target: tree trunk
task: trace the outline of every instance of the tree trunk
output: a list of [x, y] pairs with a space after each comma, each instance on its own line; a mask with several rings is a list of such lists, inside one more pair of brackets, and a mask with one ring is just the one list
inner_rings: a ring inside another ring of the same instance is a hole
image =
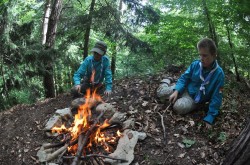
[[[206, 0], [202, 0], [203, 4], [204, 12], [207, 19], [208, 24], [209, 28], [210, 38], [215, 42], [217, 49], [218, 47], [218, 43], [217, 36], [214, 25], [211, 18], [210, 13], [207, 6]], [[217, 58], [220, 63], [220, 59], [218, 51], [217, 53]]]
[[250, 121], [249, 119], [248, 123], [242, 131], [241, 133], [235, 141], [231, 147], [222, 165], [249, 165], [250, 159]]
[[[52, 8], [51, 14], [49, 18], [48, 31], [46, 37], [45, 49], [50, 49], [53, 47], [55, 40], [56, 35], [57, 25], [61, 11], [62, 7], [62, 1], [60, 0], [54, 0], [54, 2]], [[46, 98], [55, 97], [55, 91], [53, 73], [53, 61], [48, 61], [44, 60], [47, 61], [44, 63], [45, 69], [46, 70], [43, 78], [43, 82], [45, 90], [45, 96]]]
[[112, 78], [114, 79], [115, 72], [116, 68], [116, 63], [117, 49], [117, 45], [115, 44], [112, 56], [111, 60], [111, 64]]
[[49, 19], [51, 11], [51, 0], [47, 0], [45, 6], [45, 12], [43, 22], [42, 37], [42, 44], [43, 46], [46, 42], [46, 38], [48, 27]]
[[233, 45], [231, 39], [228, 25], [226, 25], [227, 33], [228, 40], [231, 50], [231, 56], [234, 64], [236, 76], [236, 80], [239, 81], [240, 81], [240, 77], [238, 71], [238, 66], [237, 66], [233, 51]]
[[[115, 42], [114, 51], [112, 55], [111, 64], [112, 78], [114, 79], [115, 72], [116, 68], [116, 63], [117, 53], [119, 49], [119, 46], [117, 45], [118, 41], [118, 38], [116, 34], [115, 38]], [[118, 23], [120, 23], [121, 14], [122, 10], [121, 12], [122, 8], [122, 2], [124, 1], [120, 0], [119, 4], [118, 17]]]
[[92, 22], [94, 8], [95, 4], [95, 0], [92, 0], [89, 13], [88, 17], [88, 21], [86, 30], [84, 38], [84, 46], [83, 59], [85, 59], [88, 55], [88, 51], [89, 39], [90, 33]]
[[4, 43], [4, 40], [1, 38], [6, 34], [4, 34], [7, 27], [5, 26], [7, 26], [8, 18], [7, 8], [5, 5], [0, 13], [1, 15], [2, 13], [2, 19], [0, 19], [0, 50], [1, 64], [1, 68], [0, 72], [1, 70], [2, 84], [3, 82], [2, 88], [3, 88], [0, 94], [2, 94], [6, 97], [8, 98], [8, 89], [6, 83], [4, 67], [4, 45], [3, 47]]

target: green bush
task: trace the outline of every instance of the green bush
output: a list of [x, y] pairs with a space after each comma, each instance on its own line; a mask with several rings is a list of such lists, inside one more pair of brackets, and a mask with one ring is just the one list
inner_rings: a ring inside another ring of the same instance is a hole
[[15, 89], [10, 91], [9, 96], [9, 100], [8, 102], [10, 106], [12, 106], [18, 104], [30, 104], [35, 102], [36, 101], [36, 97], [33, 96], [31, 89], [28, 89], [26, 88], [24, 89], [19, 90]]

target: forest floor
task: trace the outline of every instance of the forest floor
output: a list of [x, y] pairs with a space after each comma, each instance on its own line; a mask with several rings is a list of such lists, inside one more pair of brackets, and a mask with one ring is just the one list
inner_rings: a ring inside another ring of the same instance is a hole
[[[162, 113], [167, 106], [158, 102], [155, 96], [155, 90], [163, 77], [172, 76], [175, 80], [179, 77], [180, 73], [175, 74], [169, 73], [164, 73], [160, 75], [128, 78], [114, 82], [114, 91], [109, 101], [110, 103], [115, 104], [117, 109], [124, 112], [133, 110], [136, 122], [135, 125], [135, 130], [148, 133], [146, 139], [138, 142], [135, 148], [135, 158], [132, 164], [149, 165], [165, 164], [174, 165], [219, 165], [225, 157], [227, 152], [235, 138], [239, 135], [245, 124], [250, 113], [249, 109], [250, 105], [249, 95], [248, 91], [243, 83], [236, 83], [231, 76], [226, 76], [227, 84], [224, 89], [224, 99], [220, 114], [217, 118], [211, 130], [205, 128], [202, 119], [205, 115], [205, 111], [196, 111], [184, 116], [177, 115], [168, 110], [165, 112], [164, 120], [167, 136], [167, 143], [163, 145], [163, 134], [160, 116], [157, 112]], [[18, 105], [10, 109], [0, 113], [0, 165], [27, 165], [38, 164], [36, 155], [42, 143], [49, 141], [43, 130], [44, 126], [48, 119], [54, 114], [55, 110], [70, 107], [72, 99], [69, 93], [65, 93], [54, 98], [40, 101], [32, 105]]]

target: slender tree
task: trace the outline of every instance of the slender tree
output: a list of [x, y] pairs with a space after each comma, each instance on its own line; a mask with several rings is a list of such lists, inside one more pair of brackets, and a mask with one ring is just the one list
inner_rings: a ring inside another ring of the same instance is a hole
[[8, 98], [8, 90], [5, 77], [4, 62], [4, 52], [5, 54], [4, 46], [4, 42], [5, 38], [4, 40], [5, 31], [7, 27], [7, 23], [8, 19], [7, 14], [8, 14], [7, 10], [7, 6], [3, 5], [0, 6], [1, 11], [0, 14], [2, 14], [2, 18], [0, 20], [0, 59], [1, 57], [0, 62], [0, 70], [3, 84], [2, 85], [2, 90], [0, 94], [2, 94]]
[[46, 42], [46, 38], [48, 27], [49, 19], [51, 11], [51, 0], [46, 0], [45, 9], [44, 17], [43, 21], [42, 36], [42, 44], [43, 46]]
[[231, 39], [230, 32], [228, 25], [226, 25], [227, 35], [228, 41], [231, 51], [231, 55], [233, 62], [235, 70], [236, 78], [237, 81], [240, 81], [240, 78], [238, 70], [238, 64], [237, 66], [236, 61], [233, 51], [234, 53], [233, 48], [233, 44]]
[[[62, 9], [62, 0], [54, 0], [50, 17], [49, 18], [48, 29], [46, 37], [45, 48], [47, 50], [53, 48], [55, 41], [56, 34], [58, 21], [59, 21], [59, 17]], [[51, 97], [55, 97], [54, 76], [53, 78], [53, 61], [51, 60], [45, 60], [44, 67], [45, 65], [45, 71], [43, 76], [43, 81], [45, 92], [45, 97], [47, 98]], [[53, 59], [52, 57], [51, 59]]]
[[[116, 67], [116, 63], [117, 53], [119, 49], [119, 45], [117, 44], [118, 42], [118, 34], [116, 34], [114, 39], [115, 41], [114, 48], [111, 61], [111, 69], [113, 77], [114, 80], [114, 78]], [[117, 16], [119, 17], [117, 18], [119, 23], [120, 23], [122, 11], [122, 5], [123, 1], [121, 0], [119, 2], [118, 12]]]
[[88, 55], [88, 51], [89, 39], [92, 22], [94, 9], [95, 4], [95, 0], [92, 0], [91, 2], [88, 18], [87, 25], [84, 37], [84, 46], [83, 59], [85, 59]]

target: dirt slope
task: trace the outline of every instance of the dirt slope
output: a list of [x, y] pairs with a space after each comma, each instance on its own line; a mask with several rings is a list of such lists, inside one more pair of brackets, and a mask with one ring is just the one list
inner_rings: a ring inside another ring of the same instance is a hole
[[[227, 86], [224, 92], [225, 96], [221, 113], [216, 122], [212, 130], [206, 130], [203, 125], [202, 118], [205, 114], [203, 110], [194, 112], [185, 116], [180, 116], [167, 111], [164, 119], [167, 135], [167, 144], [163, 145], [162, 139], [163, 135], [159, 114], [157, 112], [161, 113], [168, 106], [163, 104], [158, 103], [154, 95], [155, 90], [164, 75], [158, 76], [150, 76], [142, 78], [134, 78], [121, 80], [115, 82], [113, 95], [108, 101], [116, 105], [118, 111], [132, 111], [136, 112], [127, 116], [134, 116], [136, 120], [135, 130], [146, 132], [148, 136], [144, 141], [137, 143], [135, 151], [135, 161], [132, 163], [147, 164], [151, 165], [158, 164], [189, 165], [196, 164], [203, 165], [207, 164], [214, 165], [220, 164], [224, 158], [227, 150], [230, 146], [231, 142], [235, 139], [242, 129], [249, 114], [248, 109], [250, 102], [244, 89], [240, 90]], [[55, 98], [42, 101], [32, 105], [19, 105], [14, 107], [9, 110], [0, 113], [0, 165], [26, 165], [37, 164], [36, 158], [36, 154], [41, 144], [50, 140], [42, 130], [47, 120], [52, 116], [56, 109], [62, 109], [70, 106], [71, 98], [69, 94], [64, 94]]]

